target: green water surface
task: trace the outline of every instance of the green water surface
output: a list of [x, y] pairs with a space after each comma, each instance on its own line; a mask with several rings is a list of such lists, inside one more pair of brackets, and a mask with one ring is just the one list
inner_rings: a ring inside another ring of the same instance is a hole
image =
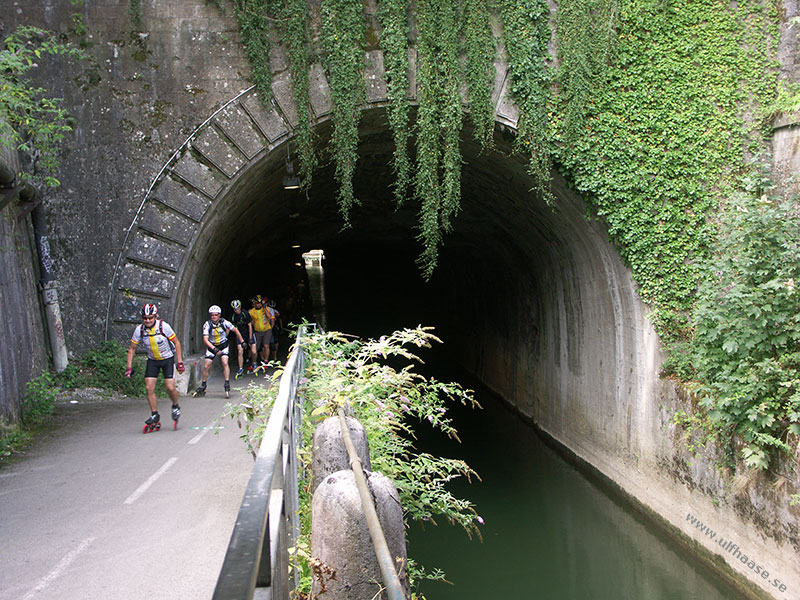
[[459, 486], [453, 491], [472, 500], [484, 521], [482, 528], [483, 541], [468, 538], [463, 530], [442, 522], [435, 526], [410, 525], [408, 555], [428, 568], [442, 568], [453, 585], [426, 581], [417, 589], [430, 600], [506, 598], [548, 600], [737, 600], [741, 597], [678, 545], [665, 538], [628, 507], [608, 495], [603, 489], [543, 442], [537, 432], [489, 395], [479, 391], [476, 395], [485, 409], [477, 411], [457, 411], [457, 427], [462, 441], [460, 445], [425, 434], [419, 443], [425, 449], [464, 459], [481, 474], [482, 482]]

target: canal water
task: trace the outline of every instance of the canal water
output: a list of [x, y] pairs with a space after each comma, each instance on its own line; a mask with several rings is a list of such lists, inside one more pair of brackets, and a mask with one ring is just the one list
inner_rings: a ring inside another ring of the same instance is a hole
[[[740, 600], [744, 599], [683, 549], [646, 522], [625, 503], [614, 497], [544, 442], [535, 429], [510, 412], [500, 399], [430, 355], [425, 369], [439, 380], [456, 381], [475, 390], [483, 410], [454, 409], [452, 413], [462, 444], [419, 426], [417, 449], [464, 460], [479, 473], [482, 481], [456, 482], [451, 489], [457, 495], [471, 500], [485, 523], [481, 528], [483, 540], [469, 539], [464, 530], [441, 520], [437, 526], [411, 523], [408, 538], [408, 555], [429, 570], [441, 568], [450, 583], [425, 581], [416, 589], [430, 600], [515, 599], [546, 600]], [[349, 258], [326, 274], [309, 270], [310, 290], [316, 304], [327, 306], [315, 316], [324, 318], [332, 330], [372, 337], [417, 324], [436, 324], [428, 315], [406, 314], [413, 294], [397, 292], [398, 280], [413, 281], [416, 274], [391, 273], [386, 281], [381, 281], [379, 265], [370, 265], [368, 278], [347, 266], [354, 264]]]
[[546, 444], [533, 428], [505, 408], [492, 394], [476, 386], [476, 395], [484, 409], [454, 411], [461, 445], [427, 432], [420, 435], [420, 449], [463, 459], [478, 472], [483, 481], [454, 485], [453, 492], [474, 502], [485, 524], [481, 527], [483, 540], [469, 539], [464, 530], [441, 521], [437, 526], [411, 524], [408, 541], [408, 554], [426, 568], [442, 568], [451, 584], [424, 581], [419, 589], [430, 600], [505, 598], [550, 600], [733, 600], [742, 598], [677, 545], [667, 539]]

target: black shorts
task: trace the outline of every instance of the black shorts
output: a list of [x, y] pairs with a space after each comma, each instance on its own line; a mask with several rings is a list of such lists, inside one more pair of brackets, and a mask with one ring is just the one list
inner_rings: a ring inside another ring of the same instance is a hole
[[[224, 344], [220, 345], [215, 345], [216, 350], [220, 352], [220, 357], [225, 356], [229, 356], [229, 348], [227, 340]], [[204, 358], [207, 360], [212, 360], [218, 355], [211, 351], [207, 346], [206, 351]]]
[[166, 379], [174, 379], [174, 374], [175, 358], [174, 356], [167, 359], [159, 360], [148, 359], [146, 363], [145, 372], [145, 378], [157, 378], [160, 371], [163, 371], [164, 377]]

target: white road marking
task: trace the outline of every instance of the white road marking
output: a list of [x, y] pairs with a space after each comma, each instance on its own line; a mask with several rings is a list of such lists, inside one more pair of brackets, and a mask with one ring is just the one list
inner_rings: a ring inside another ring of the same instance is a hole
[[83, 540], [78, 547], [66, 554], [61, 560], [45, 577], [41, 579], [37, 586], [27, 593], [22, 600], [31, 600], [37, 594], [42, 591], [65, 570], [69, 567], [72, 562], [94, 541], [95, 537], [91, 537]]
[[210, 429], [203, 429], [203, 430], [189, 441], [188, 444], [195, 444], [199, 442], [200, 440]]
[[172, 457], [157, 471], [124, 501], [124, 504], [131, 504], [137, 500], [144, 492], [174, 464], [179, 459], [176, 457]]

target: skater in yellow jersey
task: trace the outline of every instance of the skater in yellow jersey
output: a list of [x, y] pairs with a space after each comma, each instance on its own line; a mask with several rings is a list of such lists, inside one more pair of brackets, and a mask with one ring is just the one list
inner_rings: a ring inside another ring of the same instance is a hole
[[252, 319], [252, 324], [254, 332], [255, 343], [258, 356], [261, 362], [260, 368], [265, 368], [269, 356], [272, 337], [272, 323], [264, 299], [261, 295], [256, 295], [252, 300], [253, 307], [249, 312]]
[[144, 346], [147, 356], [147, 362], [145, 370], [145, 384], [148, 403], [152, 414], [145, 422], [143, 434], [160, 429], [160, 418], [157, 408], [157, 398], [155, 392], [156, 383], [159, 372], [163, 372], [166, 388], [172, 403], [172, 416], [175, 429], [180, 415], [180, 407], [178, 403], [179, 394], [175, 386], [174, 369], [181, 373], [185, 370], [183, 362], [181, 345], [175, 333], [169, 324], [157, 318], [157, 307], [151, 303], [146, 303], [141, 310], [143, 323], [135, 328], [127, 356], [126, 378], [132, 376], [132, 361], [138, 345], [144, 341]]

